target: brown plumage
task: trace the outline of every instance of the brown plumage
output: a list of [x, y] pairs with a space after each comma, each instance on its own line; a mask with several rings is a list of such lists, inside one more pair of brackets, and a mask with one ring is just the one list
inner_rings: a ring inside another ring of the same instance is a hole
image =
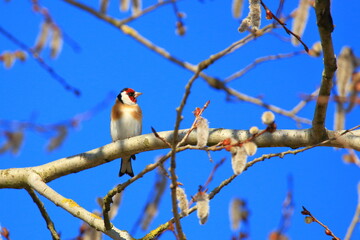
[[[116, 100], [111, 112], [111, 121], [110, 126], [111, 136], [113, 141], [121, 140], [135, 136], [140, 135], [142, 130], [142, 112], [137, 102], [137, 97], [142, 94], [129, 88], [126, 88], [121, 91]], [[134, 176], [131, 163], [131, 159], [135, 159], [135, 154], [130, 156], [124, 156], [121, 161], [121, 166], [119, 176], [126, 174], [132, 177]]]
[[137, 105], [128, 105], [121, 103], [117, 98], [116, 101], [112, 108], [111, 116], [111, 120], [115, 121], [121, 118], [124, 112], [127, 111], [131, 111], [131, 115], [132, 115], [134, 119], [139, 120], [143, 119], [142, 118], [142, 113], [141, 108]]

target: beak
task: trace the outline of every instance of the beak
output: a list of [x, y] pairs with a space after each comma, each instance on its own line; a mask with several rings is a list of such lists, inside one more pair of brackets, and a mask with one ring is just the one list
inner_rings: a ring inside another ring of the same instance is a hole
[[136, 98], [141, 95], [143, 94], [140, 92], [135, 92], [135, 98]]

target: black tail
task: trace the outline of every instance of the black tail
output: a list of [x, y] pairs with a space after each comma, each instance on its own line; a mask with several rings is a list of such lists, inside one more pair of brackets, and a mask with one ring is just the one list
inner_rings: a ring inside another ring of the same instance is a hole
[[119, 173], [119, 177], [123, 176], [125, 174], [130, 175], [128, 176], [133, 177], [134, 175], [132, 167], [131, 159], [135, 159], [135, 155], [132, 155], [132, 156], [124, 158], [121, 159], [121, 165]]

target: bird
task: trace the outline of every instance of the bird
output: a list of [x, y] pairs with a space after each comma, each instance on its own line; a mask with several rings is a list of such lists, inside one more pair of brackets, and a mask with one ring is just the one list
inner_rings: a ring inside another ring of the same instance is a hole
[[[117, 96], [114, 104], [111, 111], [110, 131], [113, 143], [114, 141], [121, 140], [135, 136], [140, 135], [142, 131], [142, 111], [137, 102], [137, 97], [143, 94], [141, 92], [137, 92], [130, 88], [123, 88]], [[131, 177], [135, 176], [132, 167], [131, 159], [135, 160], [136, 159], [135, 155], [121, 157], [121, 165], [119, 173], [119, 178], [125, 174], [129, 175]]]

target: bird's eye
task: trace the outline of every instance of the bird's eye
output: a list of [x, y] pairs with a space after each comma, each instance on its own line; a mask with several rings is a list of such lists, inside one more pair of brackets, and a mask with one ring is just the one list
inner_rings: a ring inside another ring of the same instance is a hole
[[127, 94], [131, 97], [132, 97], [136, 94], [134, 92], [130, 92]]

